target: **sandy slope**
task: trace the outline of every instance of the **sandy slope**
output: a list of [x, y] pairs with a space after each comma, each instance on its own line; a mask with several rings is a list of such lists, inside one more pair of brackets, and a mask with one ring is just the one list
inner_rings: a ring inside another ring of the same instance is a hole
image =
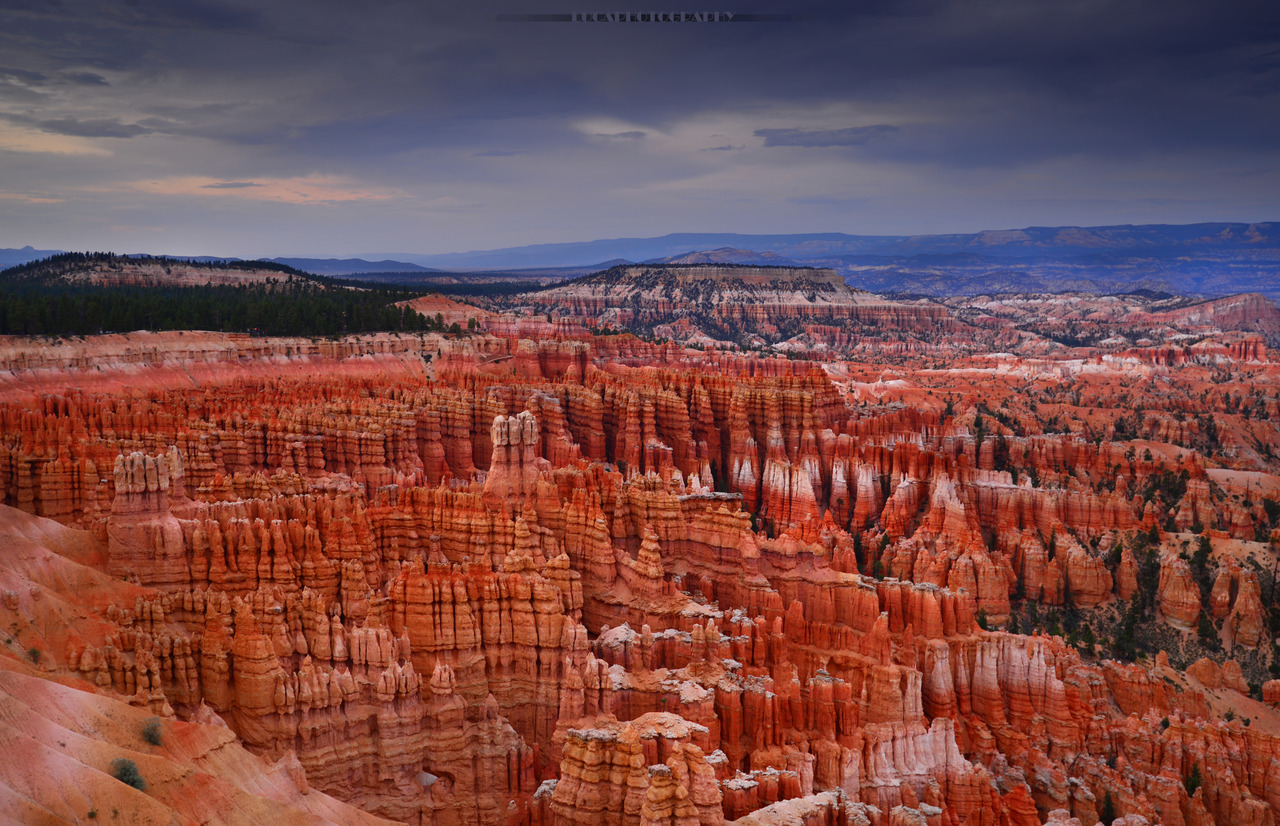
[[[291, 754], [273, 765], [243, 749], [232, 732], [210, 713], [207, 723], [186, 723], [170, 718], [162, 722], [162, 745], [149, 745], [140, 734], [153, 711], [107, 694], [64, 672], [60, 663], [72, 638], [95, 639], [105, 628], [93, 611], [110, 601], [127, 602], [143, 590], [114, 580], [78, 562], [98, 553], [92, 535], [0, 505], [0, 625], [4, 626], [0, 661], [0, 823], [81, 823], [194, 824], [198, 823], [349, 824], [387, 823], [307, 787], [303, 772]], [[132, 759], [149, 786], [144, 793], [118, 781], [109, 772], [116, 758]], [[41, 651], [38, 663], [32, 663], [31, 648]]]

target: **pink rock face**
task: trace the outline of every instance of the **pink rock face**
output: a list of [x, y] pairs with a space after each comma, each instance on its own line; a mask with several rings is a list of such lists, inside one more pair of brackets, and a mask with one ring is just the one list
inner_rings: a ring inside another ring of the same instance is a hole
[[[58, 395], [42, 384], [0, 397], [0, 488], [13, 529], [0, 519], [0, 610], [22, 644], [0, 650], [0, 670], [219, 731], [277, 773], [295, 798], [331, 795], [375, 815], [412, 823], [835, 824], [1096, 823], [1107, 795], [1127, 823], [1271, 822], [1280, 814], [1274, 781], [1280, 713], [1244, 696], [1267, 668], [1270, 608], [1251, 564], [1273, 479], [1251, 438], [1269, 438], [1280, 415], [1270, 389], [1241, 416], [1243, 389], [1223, 378], [1226, 364], [1266, 389], [1275, 380], [1253, 346], [1063, 355], [1028, 332], [953, 320], [972, 357], [922, 335], [880, 342], [854, 318], [798, 319], [747, 308], [736, 313], [847, 349], [824, 364], [589, 334], [586, 321], [478, 314], [489, 333], [408, 344], [388, 337], [323, 343], [202, 339], [195, 353], [111, 351], [146, 392], [98, 383]], [[1197, 651], [1202, 594], [1187, 560], [1198, 538], [1168, 528], [1204, 526], [1216, 577], [1207, 608], [1226, 648], [1178, 673], [1168, 661]], [[1117, 623], [1145, 595], [1155, 599], [1141, 632], [1175, 636], [1180, 650], [1126, 664], [1107, 659]], [[946, 309], [887, 303], [858, 310], [906, 335]], [[74, 377], [77, 354], [0, 352], [15, 378], [39, 355]], [[1046, 319], [1122, 312], [1065, 298], [1037, 305]], [[1208, 457], [1194, 406], [1221, 413], [1219, 440], [1233, 449]], [[1076, 640], [1027, 632], [1033, 600], [1040, 629], [1073, 618]], [[1176, 381], [1133, 381], [1139, 366]], [[202, 365], [198, 387], [175, 364]], [[1274, 681], [1262, 686], [1266, 704], [1280, 704]], [[1203, 790], [1185, 795], [1193, 765]]]
[[1191, 630], [1195, 628], [1201, 612], [1201, 594], [1188, 564], [1182, 559], [1167, 557], [1162, 562], [1157, 598], [1163, 615], [1170, 624], [1184, 630]]
[[689, 741], [698, 729], [672, 713], [649, 713], [629, 723], [606, 722], [601, 728], [567, 731], [560, 776], [551, 799], [552, 823], [624, 822], [638, 815], [641, 824], [683, 823], [722, 824], [722, 795], [716, 776], [716, 770], [700, 748]]
[[1112, 576], [1101, 559], [1091, 554], [1079, 545], [1075, 545], [1066, 553], [1066, 578], [1072, 604], [1079, 607], [1090, 607], [1100, 604], [1111, 595], [1113, 584]]
[[180, 452], [172, 448], [153, 457], [139, 452], [117, 457], [114, 469], [116, 495], [106, 524], [109, 554], [109, 570], [116, 575], [137, 580], [142, 584], [167, 589], [187, 587], [191, 584], [190, 568], [180, 523], [171, 511], [171, 500], [186, 500], [182, 484], [183, 466]]
[[517, 506], [534, 493], [538, 482], [550, 469], [550, 463], [538, 454], [540, 439], [538, 422], [531, 413], [525, 411], [516, 416], [495, 418], [490, 431], [493, 453], [484, 487], [486, 501], [491, 504], [505, 503], [510, 506]]
[[1128, 600], [1138, 591], [1138, 566], [1130, 548], [1124, 548], [1116, 575], [1116, 586], [1117, 594], [1121, 599]]
[[1228, 622], [1233, 632], [1235, 643], [1251, 648], [1256, 648], [1261, 644], [1266, 633], [1266, 611], [1261, 595], [1261, 589], [1256, 572], [1249, 571], [1239, 573], [1235, 590], [1235, 598], [1231, 605]]

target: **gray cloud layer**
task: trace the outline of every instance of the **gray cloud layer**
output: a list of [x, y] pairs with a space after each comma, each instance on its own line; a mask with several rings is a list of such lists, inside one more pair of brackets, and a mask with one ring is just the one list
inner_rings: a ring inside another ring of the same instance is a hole
[[850, 146], [864, 146], [876, 139], [884, 137], [900, 131], [898, 126], [887, 124], [877, 124], [868, 126], [850, 127], [841, 129], [813, 130], [790, 128], [761, 129], [754, 132], [755, 136], [764, 138], [764, 146], [792, 146], [815, 147]]
[[[457, 4], [422, 2], [82, 0], [17, 0], [0, 9], [0, 244], [239, 254], [289, 254], [432, 251], [686, 230], [902, 232], [957, 231], [1032, 224], [1261, 219], [1280, 217], [1280, 9], [1270, 1], [1213, 5], [1183, 0], [989, 0], [871, 0], [855, 3], [744, 3], [734, 12], [799, 12], [802, 22], [649, 26], [492, 22], [497, 13], [531, 11], [528, 2]], [[600, 10], [637, 10], [623, 2], [604, 2]]]

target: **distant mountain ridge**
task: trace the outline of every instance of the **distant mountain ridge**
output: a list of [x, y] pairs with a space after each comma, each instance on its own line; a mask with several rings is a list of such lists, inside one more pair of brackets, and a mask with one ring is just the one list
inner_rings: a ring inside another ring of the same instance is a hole
[[0, 248], [0, 270], [61, 254], [63, 250], [38, 250], [28, 245], [21, 248]]
[[439, 272], [435, 269], [408, 262], [387, 259], [371, 261], [360, 258], [325, 258], [275, 257], [266, 260], [287, 265], [313, 274], [334, 276], [343, 275], [357, 275], [366, 273], [407, 272]]
[[772, 252], [758, 253], [754, 251], [727, 247], [714, 250], [690, 252], [682, 255], [666, 257], [650, 263], [683, 264], [721, 264], [775, 266], [798, 266], [798, 262], [778, 255]]
[[[783, 234], [677, 233], [648, 238], [616, 238], [581, 242], [542, 244], [444, 254], [375, 253], [353, 258], [282, 257], [271, 259], [315, 274], [353, 276], [394, 272], [515, 273], [537, 270], [548, 276], [606, 269], [621, 263], [739, 264], [828, 267], [842, 274], [851, 286], [882, 293], [907, 292], [932, 295], [973, 294], [992, 292], [1109, 292], [1144, 289], [1207, 297], [1254, 291], [1280, 299], [1280, 222], [1214, 222], [1191, 224], [1032, 227], [961, 234], [899, 236], [834, 233]], [[47, 257], [51, 252], [28, 248], [0, 250], [0, 265]], [[203, 257], [192, 261], [234, 260]]]
[[1092, 226], [1033, 227], [962, 234], [897, 236], [835, 233], [783, 234], [677, 233], [647, 238], [620, 238], [578, 242], [543, 244], [433, 255], [385, 254], [393, 258], [444, 269], [501, 269], [543, 267], [587, 266], [614, 258], [636, 262], [655, 261], [701, 251], [739, 250], [759, 254], [769, 253], [796, 261], [854, 255], [906, 256], [926, 254], [972, 253], [988, 257], [1038, 257], [1072, 258], [1109, 250], [1153, 254], [1171, 250], [1280, 249], [1280, 222], [1212, 222], [1183, 225], [1160, 224]]

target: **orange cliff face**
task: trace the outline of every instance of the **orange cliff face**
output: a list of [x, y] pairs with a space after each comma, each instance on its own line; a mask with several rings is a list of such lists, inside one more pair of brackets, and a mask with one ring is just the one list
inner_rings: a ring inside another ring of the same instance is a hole
[[[0, 528], [14, 552], [0, 555], [0, 619], [11, 636], [0, 658], [0, 691], [26, 705], [9, 741], [83, 779], [83, 799], [64, 800], [15, 771], [0, 772], [6, 794], [70, 819], [127, 802], [153, 819], [217, 820], [190, 788], [200, 777], [254, 821], [305, 811], [318, 820], [507, 824], [632, 823], [1095, 823], [1105, 812], [1148, 823], [1272, 822], [1279, 815], [1280, 697], [1271, 673], [1275, 462], [1258, 446], [1275, 443], [1278, 377], [1266, 363], [1162, 366], [1163, 399], [1099, 361], [1013, 362], [968, 355], [914, 370], [888, 342], [883, 362], [816, 362], [691, 349], [624, 336], [523, 338], [512, 336], [344, 340], [323, 353], [277, 340], [207, 341], [194, 362], [168, 338], [144, 352], [107, 340], [120, 363], [80, 389], [46, 392], [85, 371], [76, 353], [8, 352], [13, 390], [0, 395]], [[114, 754], [134, 755], [150, 791], [127, 788], [104, 771]], [[32, 740], [51, 709], [76, 745], [64, 754]], [[1211, 443], [1194, 404], [1227, 407]], [[167, 739], [153, 750], [135, 732], [158, 717]], [[228, 761], [212, 763], [197, 744], [226, 743]], [[84, 714], [124, 721], [93, 728]]]
[[941, 307], [908, 305], [849, 288], [835, 270], [806, 267], [770, 267], [656, 264], [619, 266], [540, 291], [517, 296], [516, 301], [548, 310], [568, 321], [589, 326], [608, 324], [651, 331], [685, 340], [710, 343], [744, 334], [777, 341], [783, 327], [797, 327], [807, 320], [829, 321], [855, 329], [889, 329], [921, 332], [962, 328]]

